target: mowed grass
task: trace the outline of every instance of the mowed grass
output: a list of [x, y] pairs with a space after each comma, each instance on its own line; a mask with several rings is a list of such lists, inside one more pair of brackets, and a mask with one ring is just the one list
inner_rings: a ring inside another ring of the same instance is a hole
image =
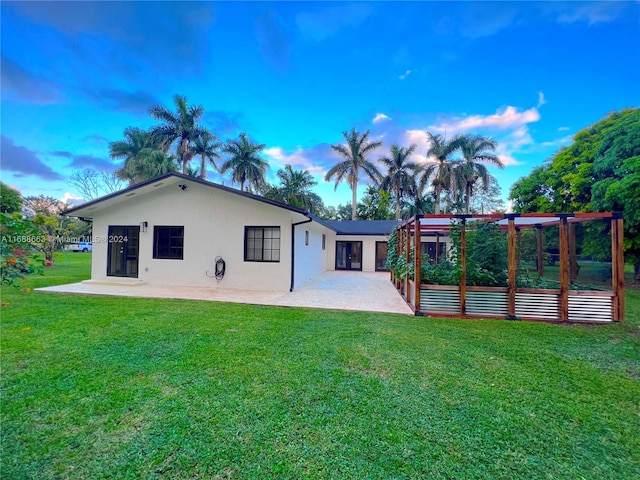
[[[2, 289], [1, 362], [2, 444], [0, 474], [3, 479], [188, 478], [250, 478], [617, 479], [640, 479], [640, 296], [637, 291], [627, 291], [627, 323], [595, 327], [484, 320], [474, 321], [169, 300], [74, 296], [22, 291], [11, 287]], [[44, 277], [34, 276], [22, 285], [29, 287], [72, 282], [88, 277], [88, 254], [65, 255]]]

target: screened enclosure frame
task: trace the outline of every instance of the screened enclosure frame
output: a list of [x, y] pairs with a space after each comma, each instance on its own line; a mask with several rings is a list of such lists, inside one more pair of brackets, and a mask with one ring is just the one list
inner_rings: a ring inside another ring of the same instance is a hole
[[[501, 318], [515, 320], [534, 320], [556, 322], [587, 322], [596, 323], [624, 321], [624, 271], [623, 218], [621, 213], [517, 213], [474, 215], [455, 214], [447, 215], [416, 215], [397, 226], [395, 239], [398, 256], [402, 255], [405, 264], [412, 264], [412, 273], [399, 277], [391, 271], [391, 280], [416, 315], [445, 316], [468, 318]], [[476, 222], [480, 224], [492, 223], [506, 232], [508, 265], [506, 287], [467, 286], [467, 227]], [[570, 285], [577, 275], [576, 244], [576, 224], [594, 221], [609, 222], [611, 242], [611, 289], [571, 289]], [[543, 229], [557, 225], [559, 232], [559, 277], [558, 288], [521, 288], [517, 286], [521, 230], [536, 229], [536, 272], [542, 277], [544, 273], [544, 258]], [[428, 235], [438, 239], [449, 237], [454, 224], [459, 228], [459, 256], [460, 280], [458, 285], [431, 285], [421, 282], [421, 238]]]

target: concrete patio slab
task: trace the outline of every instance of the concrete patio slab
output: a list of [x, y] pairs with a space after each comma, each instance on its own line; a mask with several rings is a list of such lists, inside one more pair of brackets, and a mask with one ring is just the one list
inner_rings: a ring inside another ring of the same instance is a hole
[[86, 281], [78, 283], [36, 289], [37, 291], [69, 294], [102, 295], [130, 297], [184, 299], [293, 307], [300, 307], [394, 313], [413, 315], [413, 313], [390, 282], [388, 273], [381, 273], [337, 271], [329, 271], [323, 273], [292, 292], [287, 293], [202, 287], [163, 286], [138, 283], [134, 285], [130, 283]]

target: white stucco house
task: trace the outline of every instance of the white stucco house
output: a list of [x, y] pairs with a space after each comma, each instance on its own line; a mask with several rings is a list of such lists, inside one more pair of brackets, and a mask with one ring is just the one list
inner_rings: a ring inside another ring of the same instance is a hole
[[[396, 225], [396, 221], [325, 221], [297, 208], [224, 186], [177, 173], [169, 173], [68, 210], [65, 215], [93, 221], [93, 245], [91, 282], [112, 282], [191, 286], [232, 289], [291, 291], [326, 270], [382, 271], [385, 265], [388, 235]], [[224, 276], [220, 276], [222, 261], [216, 266], [216, 259], [224, 261]]]

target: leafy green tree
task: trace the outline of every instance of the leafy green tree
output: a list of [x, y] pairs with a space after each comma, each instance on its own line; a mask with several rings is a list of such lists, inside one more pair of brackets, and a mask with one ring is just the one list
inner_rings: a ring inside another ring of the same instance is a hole
[[427, 156], [433, 162], [424, 167], [420, 183], [420, 188], [421, 192], [430, 182], [434, 190], [435, 209], [435, 214], [441, 214], [441, 197], [443, 190], [453, 190], [455, 183], [453, 173], [457, 163], [451, 157], [460, 150], [465, 141], [465, 135], [457, 135], [448, 140], [443, 135], [427, 132], [427, 137], [430, 143], [430, 146], [427, 152]]
[[201, 157], [201, 161], [199, 175], [200, 179], [206, 179], [206, 174], [207, 158], [217, 171], [218, 167], [216, 163], [216, 159], [221, 159], [219, 151], [222, 146], [222, 143], [218, 141], [217, 137], [210, 132], [204, 131], [193, 141], [192, 151], [194, 155], [198, 155]]
[[130, 185], [142, 182], [168, 172], [176, 170], [174, 158], [166, 153], [162, 139], [136, 127], [127, 127], [124, 132], [124, 140], [112, 142], [109, 147], [111, 159], [124, 159], [124, 165], [115, 172], [115, 176], [122, 180], [128, 181]]
[[461, 146], [462, 160], [456, 167], [456, 176], [458, 179], [458, 183], [464, 191], [465, 213], [469, 214], [471, 200], [476, 186], [480, 184], [482, 190], [488, 190], [490, 175], [488, 169], [483, 163], [489, 163], [504, 169], [504, 165], [497, 156], [493, 153], [497, 147], [497, 142], [491, 138], [478, 135], [473, 136], [465, 136]]
[[232, 171], [232, 183], [239, 182], [241, 191], [245, 191], [245, 185], [248, 191], [252, 189], [259, 189], [265, 182], [265, 175], [268, 163], [259, 156], [261, 151], [265, 149], [266, 144], [255, 144], [250, 141], [246, 133], [241, 133], [237, 139], [230, 139], [222, 148], [222, 152], [231, 156], [220, 166], [220, 172], [225, 175], [228, 171]]
[[414, 143], [408, 147], [400, 147], [395, 143], [390, 148], [390, 152], [389, 156], [382, 157], [379, 161], [387, 168], [387, 173], [381, 183], [382, 189], [392, 191], [395, 197], [395, 216], [396, 220], [400, 220], [403, 197], [413, 191], [412, 186], [415, 185], [415, 174], [419, 169], [419, 165], [409, 160], [410, 157], [414, 152], [417, 147]]
[[165, 145], [171, 145], [175, 142], [178, 142], [176, 149], [179, 161], [182, 165], [182, 171], [186, 175], [188, 165], [194, 155], [190, 148], [190, 143], [194, 141], [199, 137], [204, 136], [207, 130], [197, 124], [204, 114], [204, 107], [200, 106], [189, 106], [188, 102], [185, 96], [175, 94], [174, 99], [175, 113], [160, 105], [152, 106], [149, 110], [150, 115], [155, 119], [163, 122], [163, 124], [152, 127], [150, 133], [153, 138]]
[[0, 217], [0, 283], [4, 285], [13, 285], [27, 274], [41, 271], [41, 267], [35, 259], [28, 256], [33, 251], [33, 244], [43, 240], [40, 231], [30, 218], [26, 218], [19, 212], [7, 213], [1, 212]]
[[358, 218], [365, 220], [389, 220], [394, 218], [391, 195], [390, 192], [377, 188], [374, 186], [368, 186], [365, 194], [357, 206]]
[[346, 144], [331, 145], [331, 148], [344, 158], [344, 161], [338, 163], [331, 168], [327, 173], [325, 177], [325, 181], [331, 181], [335, 178], [335, 189], [337, 189], [339, 183], [345, 181], [350, 185], [352, 192], [352, 213], [351, 217], [354, 221], [357, 216], [357, 188], [361, 171], [377, 184], [381, 179], [381, 175], [377, 168], [374, 164], [367, 160], [367, 155], [382, 145], [382, 142], [373, 142], [369, 140], [370, 131], [368, 130], [363, 134], [358, 133], [354, 127], [350, 132], [345, 131], [343, 134]]
[[9, 213], [20, 212], [23, 204], [23, 199], [21, 193], [17, 190], [8, 186], [4, 183], [0, 181], [0, 212], [5, 213]]
[[[533, 170], [532, 174], [515, 183], [510, 194], [516, 211], [527, 212], [573, 211], [577, 212], [600, 211], [622, 211], [624, 216], [625, 252], [628, 260], [634, 262], [636, 279], [640, 277], [640, 116], [640, 108], [630, 108], [613, 113], [576, 134], [571, 145], [562, 149], [542, 165]], [[586, 252], [597, 257], [607, 256], [605, 251], [599, 253], [597, 249], [607, 249], [606, 242], [599, 241], [607, 232], [597, 228], [588, 228], [585, 238]]]
[[280, 186], [269, 186], [264, 194], [264, 197], [294, 206], [305, 209], [310, 212], [317, 215], [324, 209], [324, 205], [320, 196], [310, 190], [318, 184], [308, 170], [294, 170], [291, 165], [286, 165], [284, 169], [278, 170], [277, 175], [280, 180]]
[[176, 158], [172, 155], [168, 155], [163, 151], [151, 148], [142, 148], [134, 158], [129, 158], [121, 169], [116, 170], [116, 175], [123, 180], [128, 180], [130, 185], [136, 184], [156, 177], [177, 170]]

